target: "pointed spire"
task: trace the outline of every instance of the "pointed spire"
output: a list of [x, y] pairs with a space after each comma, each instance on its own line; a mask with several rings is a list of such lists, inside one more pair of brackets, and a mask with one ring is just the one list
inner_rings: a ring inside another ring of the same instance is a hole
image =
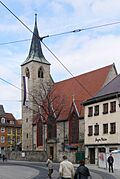
[[37, 26], [37, 14], [35, 14], [35, 26]]
[[40, 38], [37, 26], [37, 14], [35, 14], [35, 22], [33, 34], [30, 48], [28, 57], [27, 58], [22, 65], [23, 65], [30, 62], [31, 61], [35, 61], [48, 64], [50, 65], [50, 64], [45, 58], [42, 51], [41, 45]]

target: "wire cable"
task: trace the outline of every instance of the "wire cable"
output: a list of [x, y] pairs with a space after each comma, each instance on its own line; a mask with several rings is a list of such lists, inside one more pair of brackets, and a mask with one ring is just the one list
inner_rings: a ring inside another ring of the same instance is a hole
[[87, 93], [91, 98], [92, 96], [90, 93], [84, 86], [81, 82], [76, 79], [76, 78], [70, 71], [59, 59], [50, 49], [43, 41], [41, 43], [45, 46], [48, 51], [56, 58], [54, 59], [58, 59], [57, 60], [66, 70], [74, 79]]
[[92, 96], [84, 86], [80, 83], [68, 69], [58, 58], [47, 46], [46, 44], [45, 46], [45, 42], [44, 44], [42, 40], [43, 40], [43, 36], [42, 38], [39, 37], [35, 35], [37, 34], [33, 34], [35, 33], [23, 22], [21, 22], [23, 21], [19, 19], [6, 5], [0, 1], [0, 2], [13, 16], [21, 23], [23, 23], [21, 24], [25, 27], [34, 35], [38, 38], [40, 39], [40, 40], [47, 49], [54, 57], [58, 62], [59, 60], [59, 62], [67, 71], [78, 83], [87, 93], [89, 96]]
[[65, 32], [57, 34], [49, 35], [41, 37], [41, 38], [36, 36], [36, 34], [34, 34], [34, 32], [21, 20], [8, 8], [5, 4], [0, 1], [0, 2], [13, 16], [24, 26], [33, 34], [38, 38], [39, 38], [42, 43], [47, 49], [54, 57], [67, 71], [78, 83], [87, 93], [91, 96], [91, 95], [87, 89], [80, 83], [68, 69], [58, 58], [42, 40], [45, 38], [54, 36], [66, 34], [71, 33], [75, 33], [80, 32], [85, 30], [89, 30], [103, 27], [112, 25], [119, 24], [120, 22], [118, 22], [120, 21], [111, 23], [99, 25], [98, 26], [94, 26], [86, 28], [80, 29], [76, 29], [72, 31]]
[[8, 42], [0, 43], [0, 47], [2, 45], [6, 45], [16, 43], [28, 41], [32, 40], [30, 39], [23, 39], [25, 40], [20, 40]]
[[120, 21], [116, 22], [115, 22], [103, 24], [89, 27], [84, 28], [80, 29], [76, 29], [71, 31], [67, 31], [65, 32], [59, 33], [48, 35], [41, 37], [43, 39], [48, 37], [52, 37], [57, 36], [64, 35], [72, 33], [77, 33], [82, 31], [96, 29], [97, 28], [101, 28], [106, 26], [110, 26], [120, 24]]
[[4, 79], [0, 77], [0, 80], [7, 83], [12, 86], [16, 88], [17, 89], [22, 90], [22, 89], [18, 87]]
[[19, 19], [7, 6], [1, 1], [0, 2], [12, 15], [24, 26], [32, 33], [33, 33], [31, 29], [23, 22], [21, 22], [23, 21]]
[[[96, 29], [97, 28], [101, 28], [106, 26], [110, 26], [120, 24], [120, 21], [116, 22], [114, 22], [105, 24], [97, 25], [98, 26], [93, 26], [81, 29], [76, 29], [72, 31], [68, 31], [60, 33], [48, 35], [41, 37], [40, 38], [41, 42], [44, 38], [47, 38], [57, 36], [64, 35], [72, 33], [77, 33], [82, 31]], [[22, 42], [32, 40], [30, 39], [26, 39], [24, 40], [12, 41], [10, 42], [0, 43], [0, 45], [4, 45], [9, 44]]]

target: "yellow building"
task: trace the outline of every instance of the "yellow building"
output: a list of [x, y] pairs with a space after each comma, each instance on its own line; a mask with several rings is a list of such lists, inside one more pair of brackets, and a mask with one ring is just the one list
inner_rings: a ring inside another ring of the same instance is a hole
[[8, 152], [6, 151], [21, 150], [22, 136], [22, 120], [16, 120], [12, 113], [6, 113], [4, 110], [3, 105], [0, 105], [0, 155], [3, 155], [1, 154]]

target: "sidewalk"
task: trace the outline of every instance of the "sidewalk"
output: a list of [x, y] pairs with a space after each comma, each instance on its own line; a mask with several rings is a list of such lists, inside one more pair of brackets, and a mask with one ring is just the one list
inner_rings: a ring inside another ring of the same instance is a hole
[[118, 170], [114, 170], [114, 173], [109, 173], [108, 169], [103, 169], [98, 167], [98, 166], [90, 164], [87, 164], [89, 165], [85, 165], [91, 170], [96, 170], [104, 172], [109, 174], [117, 178], [118, 179], [120, 179], [120, 170], [116, 169]]

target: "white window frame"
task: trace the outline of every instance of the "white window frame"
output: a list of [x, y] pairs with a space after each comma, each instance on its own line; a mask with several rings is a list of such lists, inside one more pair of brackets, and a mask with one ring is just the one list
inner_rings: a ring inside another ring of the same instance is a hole
[[5, 136], [1, 136], [1, 143], [5, 143]]
[[1, 127], [1, 133], [4, 133], [5, 131], [5, 127]]

